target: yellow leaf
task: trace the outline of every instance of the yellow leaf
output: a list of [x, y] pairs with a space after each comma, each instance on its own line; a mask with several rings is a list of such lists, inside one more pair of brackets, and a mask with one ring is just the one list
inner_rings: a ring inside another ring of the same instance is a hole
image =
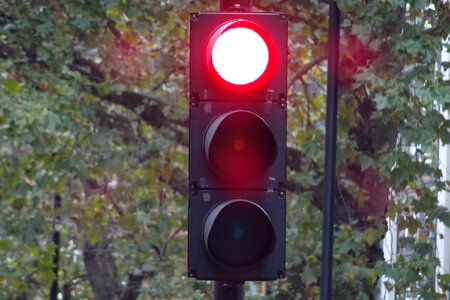
[[355, 278], [355, 274], [351, 271], [348, 271], [347, 275], [349, 279], [353, 280]]
[[312, 73], [313, 76], [319, 76], [321, 72], [320, 72], [319, 68], [314, 67]]

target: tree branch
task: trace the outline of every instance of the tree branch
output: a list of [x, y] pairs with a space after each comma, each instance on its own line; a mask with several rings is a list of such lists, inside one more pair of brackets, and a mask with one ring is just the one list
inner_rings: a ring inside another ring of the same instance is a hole
[[107, 21], [106, 27], [107, 25], [107, 27], [113, 34], [117, 39], [122, 39], [122, 37], [120, 31], [116, 28], [115, 23], [115, 22], [108, 18]]
[[[311, 19], [307, 19], [299, 14], [302, 10], [295, 10], [295, 13], [291, 14], [289, 14], [289, 22], [297, 23], [301, 22], [302, 23], [308, 24], [310, 26], [314, 29], [318, 29], [323, 27], [318, 24]], [[270, 2], [264, 2], [264, 4], [260, 3], [263, 1], [253, 1], [253, 6], [258, 9], [262, 11], [280, 11], [280, 5], [274, 4]], [[320, 1], [326, 4], [330, 1]]]
[[294, 76], [289, 83], [289, 86], [292, 86], [295, 82], [295, 81], [299, 79], [311, 69], [315, 66], [327, 59], [326, 55], [323, 55], [316, 57], [314, 60], [307, 64], [302, 67]]
[[102, 83], [106, 80], [105, 79], [103, 72], [100, 70], [99, 65], [92, 61], [78, 56], [79, 57], [75, 57], [74, 61], [72, 63], [72, 67], [78, 71], [88, 76], [89, 80], [90, 80], [95, 83]]
[[161, 128], [165, 122], [166, 119], [162, 111], [162, 106], [159, 101], [155, 98], [149, 97], [138, 93], [126, 91], [119, 94], [112, 93], [103, 97], [103, 99], [109, 102], [124, 106], [125, 107], [132, 110], [136, 110], [138, 108], [143, 108], [139, 115], [143, 120], [153, 127], [157, 128]]
[[73, 287], [79, 284], [83, 281], [87, 279], [87, 274], [81, 274], [83, 275], [79, 275], [73, 278], [68, 282], [64, 283], [62, 287], [62, 292], [63, 300], [70, 300], [72, 296], [72, 291]]

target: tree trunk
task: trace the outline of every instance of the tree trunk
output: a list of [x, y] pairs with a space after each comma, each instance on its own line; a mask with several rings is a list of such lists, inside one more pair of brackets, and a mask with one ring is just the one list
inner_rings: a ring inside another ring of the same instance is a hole
[[85, 268], [96, 300], [119, 300], [121, 295], [121, 288], [118, 276], [118, 272], [113, 255], [113, 250], [110, 243], [106, 238], [94, 244], [86, 243], [83, 250]]

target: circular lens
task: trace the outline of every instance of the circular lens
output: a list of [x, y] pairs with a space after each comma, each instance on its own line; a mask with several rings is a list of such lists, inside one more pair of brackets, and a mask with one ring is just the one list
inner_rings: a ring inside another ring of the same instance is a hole
[[242, 85], [250, 83], [259, 78], [265, 71], [268, 65], [269, 59], [269, 51], [266, 43], [260, 35], [252, 29], [241, 27], [229, 29], [221, 34], [214, 43], [212, 50], [212, 63], [215, 69], [221, 78], [233, 84]]
[[235, 240], [239, 240], [243, 238], [244, 236], [244, 232], [245, 234], [244, 228], [237, 227], [233, 229], [233, 237]]
[[216, 261], [225, 266], [235, 269], [240, 269], [252, 266], [267, 257], [273, 250], [275, 243], [275, 232], [271, 220], [264, 210], [258, 205], [246, 200], [231, 200], [218, 206], [209, 214], [205, 223], [205, 243], [209, 253]]
[[255, 114], [247, 111], [235, 111], [223, 115], [216, 119], [209, 127], [205, 139], [205, 147], [207, 159], [215, 170], [229, 179], [240, 180], [245, 179], [257, 175], [266, 170], [273, 164], [277, 154], [277, 147], [275, 139], [267, 123], [261, 118]]

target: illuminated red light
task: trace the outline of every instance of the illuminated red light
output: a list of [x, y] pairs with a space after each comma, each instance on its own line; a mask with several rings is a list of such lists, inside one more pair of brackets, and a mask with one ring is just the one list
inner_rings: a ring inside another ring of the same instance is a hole
[[236, 27], [228, 30], [221, 34], [214, 43], [212, 50], [212, 64], [219, 75], [225, 80], [231, 83], [241, 85], [250, 83], [258, 79], [265, 71], [269, 62], [269, 50], [263, 38], [258, 33], [251, 29], [242, 27]]
[[209, 73], [209, 78], [220, 88], [229, 92], [238, 94], [242, 92], [248, 93], [261, 87], [271, 79], [278, 67], [278, 53], [274, 44], [265, 30], [255, 23], [245, 20], [235, 20], [223, 24], [216, 29], [211, 35], [205, 48], [205, 55], [207, 70]]

